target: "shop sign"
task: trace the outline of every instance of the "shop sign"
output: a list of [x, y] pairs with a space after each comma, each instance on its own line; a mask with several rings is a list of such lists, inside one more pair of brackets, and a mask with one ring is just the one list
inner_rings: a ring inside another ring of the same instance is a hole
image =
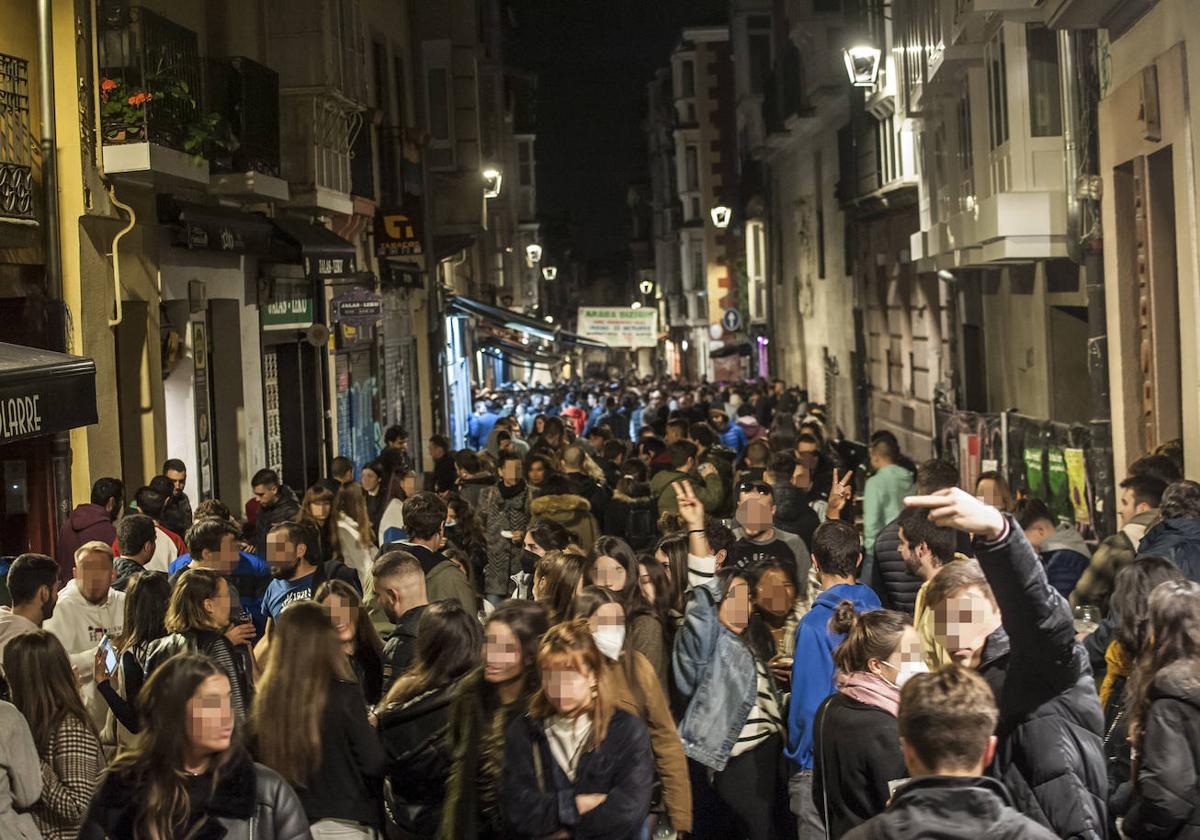
[[387, 210], [381, 209], [377, 212], [374, 230], [376, 246], [376, 255], [380, 257], [396, 257], [419, 256], [423, 254], [421, 222], [422, 222], [422, 204], [420, 196], [405, 196], [404, 204], [399, 209]]
[[64, 376], [52, 376], [36, 381], [22, 381], [7, 385], [0, 382], [0, 445], [96, 423], [94, 374]]
[[383, 317], [383, 303], [381, 294], [361, 289], [356, 289], [334, 298], [331, 305], [334, 321], [354, 326], [362, 326], [374, 324], [380, 322]]
[[233, 225], [191, 219], [185, 222], [186, 248], [191, 249], [201, 249], [235, 253], [269, 253], [269, 228], [260, 231], [256, 226], [248, 231]]
[[583, 337], [606, 343], [609, 347], [622, 348], [656, 347], [658, 342], [657, 310], [650, 307], [579, 307], [577, 333]]
[[341, 255], [309, 256], [304, 257], [305, 272], [308, 276], [317, 278], [338, 277], [353, 274], [356, 270], [356, 257], [352, 254], [343, 254]]
[[262, 329], [267, 331], [306, 329], [314, 323], [314, 303], [308, 282], [290, 282], [280, 279], [274, 279], [274, 291], [269, 300], [262, 308]]

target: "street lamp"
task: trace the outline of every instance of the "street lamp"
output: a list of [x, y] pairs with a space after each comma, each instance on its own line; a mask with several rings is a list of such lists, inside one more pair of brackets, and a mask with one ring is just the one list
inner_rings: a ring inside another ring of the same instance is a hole
[[710, 214], [714, 225], [720, 229], [724, 229], [728, 227], [731, 221], [732, 211], [728, 206], [719, 205], [712, 208]]
[[642, 303], [639, 301], [632, 301], [631, 308], [636, 310], [642, 308]]
[[502, 173], [497, 169], [493, 167], [483, 170], [482, 175], [484, 186], [484, 197], [488, 199], [496, 198], [501, 194], [502, 178]]
[[554, 266], [545, 266], [542, 270], [543, 277], [547, 281], [554, 281], [556, 278], [558, 269]]
[[530, 266], [540, 262], [543, 252], [542, 246], [536, 243], [527, 244], [525, 251], [527, 260]]
[[851, 84], [855, 87], [869, 88], [874, 87], [877, 81], [881, 58], [881, 49], [866, 45], [860, 45], [847, 48], [843, 50], [845, 66]]
[[553, 323], [553, 317], [550, 315], [546, 315], [543, 320], [547, 323]]
[[639, 291], [644, 295], [648, 295], [652, 293], [654, 289], [654, 284], [652, 280], [645, 278], [640, 281], [639, 286]]

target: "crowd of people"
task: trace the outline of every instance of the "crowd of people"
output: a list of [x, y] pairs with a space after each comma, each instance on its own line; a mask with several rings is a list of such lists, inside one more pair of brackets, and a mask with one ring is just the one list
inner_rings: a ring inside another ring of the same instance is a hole
[[388, 428], [379, 456], [364, 465], [334, 457], [326, 477], [297, 494], [270, 468], [254, 473], [250, 501], [188, 503], [186, 464], [173, 459], [128, 501], [121, 481], [105, 477], [64, 523], [55, 557], [30, 552], [5, 561], [0, 653], [7, 702], [0, 702], [0, 838], [277, 838], [794, 838], [1200, 838], [1200, 485], [1184, 479], [1178, 446], [1139, 458], [1119, 486], [1120, 531], [1091, 546], [1036, 498], [1014, 499], [1004, 475], [990, 472], [965, 489], [956, 466], [938, 458], [914, 465], [890, 432], [877, 432], [858, 459], [820, 407], [778, 381], [730, 387], [605, 383], [479, 400], [462, 450], [438, 434], [427, 440], [430, 470], [416, 474], [405, 429]]

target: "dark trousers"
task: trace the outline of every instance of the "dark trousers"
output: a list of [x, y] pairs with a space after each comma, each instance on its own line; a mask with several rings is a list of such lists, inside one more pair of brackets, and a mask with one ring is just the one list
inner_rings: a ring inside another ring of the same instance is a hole
[[748, 840], [792, 840], [796, 833], [794, 819], [787, 805], [787, 771], [781, 735], [776, 734], [749, 752], [730, 759], [723, 771], [710, 774], [703, 766], [690, 761], [694, 804], [694, 837], [700, 840], [704, 838], [744, 838]]

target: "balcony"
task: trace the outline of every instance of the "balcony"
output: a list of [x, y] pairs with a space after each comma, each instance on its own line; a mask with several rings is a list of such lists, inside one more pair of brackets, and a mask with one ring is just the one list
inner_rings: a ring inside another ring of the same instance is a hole
[[218, 114], [201, 110], [202, 70], [196, 33], [144, 8], [107, 0], [103, 1], [97, 35], [101, 74], [101, 121], [104, 169], [107, 174], [150, 186], [161, 183], [207, 184], [208, 164], [205, 156], [231, 147], [229, 129]]
[[228, 150], [219, 150], [209, 156], [213, 173], [209, 189], [210, 193], [255, 201], [265, 199], [285, 202], [289, 196], [287, 182], [281, 178], [280, 137], [279, 76], [273, 70], [243, 56], [209, 61], [206, 90], [209, 109], [220, 116], [229, 127], [233, 142]]
[[32, 177], [34, 140], [30, 124], [28, 81], [28, 61], [0, 53], [0, 221], [19, 224], [35, 224]]
[[282, 175], [292, 186], [292, 206], [349, 215], [354, 212], [353, 193], [352, 151], [363, 122], [362, 108], [331, 91], [285, 93], [281, 100]]

